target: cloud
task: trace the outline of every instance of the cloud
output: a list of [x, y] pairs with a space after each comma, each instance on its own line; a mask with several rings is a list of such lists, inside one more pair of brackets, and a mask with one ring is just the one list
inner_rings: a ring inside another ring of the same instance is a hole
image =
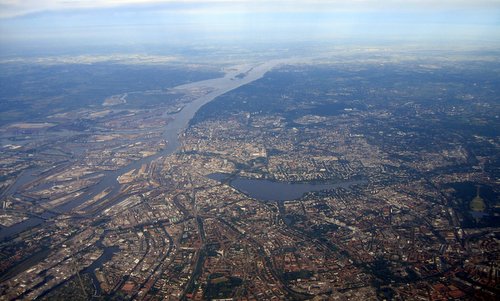
[[0, 53], [17, 52], [19, 48], [28, 49], [57, 48], [78, 49], [92, 45], [102, 50], [108, 46], [119, 47], [141, 47], [154, 44], [171, 45], [269, 42], [333, 41], [344, 39], [351, 41], [408, 39], [441, 41], [445, 39], [465, 39], [497, 42], [500, 29], [500, 0], [439, 0], [271, 0], [72, 0], [0, 0]]
[[126, 6], [145, 7], [162, 7], [166, 9], [182, 9], [194, 12], [206, 11], [221, 12], [240, 12], [244, 11], [255, 12], [262, 12], [325, 11], [358, 10], [385, 10], [389, 9], [406, 10], [429, 10], [484, 9], [500, 9], [500, 0], [443, 0], [439, 1], [433, 0], [309, 0], [102, 0], [98, 1], [94, 0], [0, 0], [0, 18], [8, 18], [49, 11], [60, 11], [82, 9], [106, 9]]

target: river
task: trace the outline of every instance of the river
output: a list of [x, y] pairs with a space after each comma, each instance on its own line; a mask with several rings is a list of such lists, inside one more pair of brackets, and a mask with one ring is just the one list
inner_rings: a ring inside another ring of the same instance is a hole
[[[67, 212], [97, 195], [107, 188], [112, 187], [112, 190], [107, 197], [109, 199], [117, 196], [120, 192], [121, 186], [117, 181], [117, 177], [161, 157], [169, 155], [175, 152], [179, 146], [179, 137], [184, 131], [195, 114], [202, 106], [223, 94], [261, 78], [270, 70], [280, 64], [286, 63], [290, 61], [289, 59], [279, 59], [256, 65], [241, 65], [226, 69], [226, 73], [224, 77], [200, 81], [186, 84], [174, 87], [173, 90], [181, 90], [203, 88], [210, 88], [211, 92], [200, 97], [188, 104], [179, 112], [168, 117], [174, 119], [165, 126], [164, 138], [167, 142], [167, 146], [161, 151], [154, 155], [137, 160], [115, 171], [107, 171], [102, 179], [97, 184], [92, 186], [82, 195], [54, 209], [54, 211], [63, 213]], [[36, 218], [32, 217], [22, 222], [0, 230], [0, 240], [6, 239], [45, 222], [43, 218]], [[15, 194], [17, 188], [25, 184], [34, 178], [32, 171], [27, 171], [13, 184], [12, 189], [9, 189], [9, 193]], [[51, 214], [48, 218], [53, 217]]]

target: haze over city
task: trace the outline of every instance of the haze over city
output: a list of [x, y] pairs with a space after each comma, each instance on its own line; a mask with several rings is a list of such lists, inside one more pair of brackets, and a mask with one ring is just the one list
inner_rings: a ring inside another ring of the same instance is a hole
[[276, 45], [305, 42], [375, 44], [401, 42], [426, 44], [439, 42], [441, 46], [460, 47], [460, 42], [472, 43], [497, 44], [500, 33], [500, 1], [371, 1], [367, 0], [353, 1], [326, 0], [320, 1], [202, 1], [130, 1], [1, 1], [0, 22], [2, 54], [19, 49], [35, 48], [64, 51], [66, 46], [72, 50], [76, 47], [93, 49], [105, 46], [124, 46], [122, 51], [126, 51], [127, 46], [146, 47], [150, 45], [181, 45], [201, 43], [210, 44], [271, 43]]

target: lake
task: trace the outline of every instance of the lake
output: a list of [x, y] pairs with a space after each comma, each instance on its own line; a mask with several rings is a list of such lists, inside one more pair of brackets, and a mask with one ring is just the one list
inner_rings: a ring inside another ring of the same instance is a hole
[[300, 199], [307, 193], [323, 191], [339, 188], [349, 188], [354, 185], [359, 185], [366, 184], [367, 180], [355, 180], [327, 181], [295, 182], [282, 182], [265, 179], [254, 179], [242, 177], [233, 177], [229, 174], [217, 173], [208, 175], [208, 178], [222, 182], [228, 181], [228, 184], [239, 191], [255, 199], [263, 201], [287, 201]]

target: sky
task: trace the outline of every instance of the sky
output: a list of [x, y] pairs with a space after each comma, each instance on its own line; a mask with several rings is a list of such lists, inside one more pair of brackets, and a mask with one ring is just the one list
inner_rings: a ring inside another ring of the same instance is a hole
[[180, 0], [174, 1], [146, 0], [0, 0], [0, 56], [19, 49], [68, 48], [104, 47], [159, 44], [184, 45], [200, 43], [218, 45], [226, 43], [276, 43], [323, 42], [340, 43], [347, 41], [362, 43], [372, 43], [376, 41], [410, 41], [415, 43], [446, 42], [459, 44], [463, 42], [494, 43], [500, 40], [500, 0], [349, 0]]

